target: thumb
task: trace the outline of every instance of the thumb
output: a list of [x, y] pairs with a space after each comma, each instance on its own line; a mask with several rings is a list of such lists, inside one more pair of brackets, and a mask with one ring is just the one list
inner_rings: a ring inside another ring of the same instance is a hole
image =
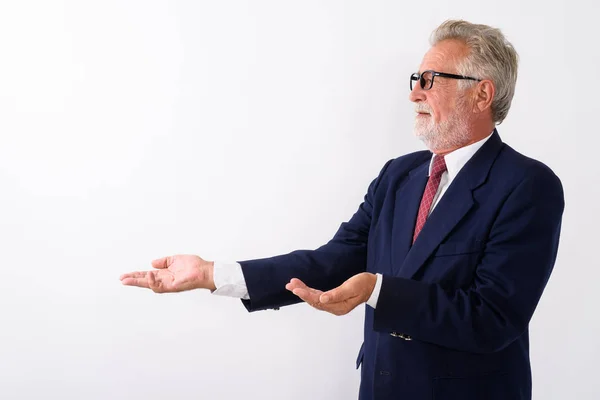
[[333, 289], [322, 294], [319, 301], [324, 304], [329, 303], [335, 303], [343, 301], [348, 297], [348, 293], [344, 290], [344, 286], [340, 286], [340, 287]]
[[148, 283], [149, 288], [155, 292], [158, 292], [159, 288], [160, 285], [157, 283], [155, 273], [152, 271], [148, 271], [147, 277]]
[[172, 257], [162, 257], [164, 258], [157, 259], [152, 261], [151, 263], [153, 268], [160, 269], [168, 268], [172, 263]]

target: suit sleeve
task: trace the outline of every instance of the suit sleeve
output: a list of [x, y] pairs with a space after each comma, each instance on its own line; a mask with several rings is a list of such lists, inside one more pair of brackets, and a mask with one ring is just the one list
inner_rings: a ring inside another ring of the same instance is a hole
[[244, 261], [240, 262], [247, 286], [250, 299], [242, 301], [249, 311], [254, 311], [294, 304], [301, 301], [297, 296], [285, 289], [285, 285], [294, 277], [300, 279], [309, 286], [325, 291], [340, 285], [350, 277], [366, 270], [367, 244], [372, 216], [375, 193], [382, 180], [386, 170], [392, 160], [389, 160], [382, 169], [378, 177], [371, 182], [363, 201], [356, 212], [349, 221], [342, 223], [334, 237], [326, 244], [314, 250], [298, 250], [285, 255], [262, 259]]
[[396, 277], [384, 276], [379, 300], [374, 313], [374, 330], [381, 332], [401, 332], [411, 336], [415, 339], [458, 350], [480, 353], [489, 353], [501, 350], [521, 335], [526, 329], [547, 283], [556, 259], [564, 204], [563, 189], [559, 180], [549, 169], [541, 169], [523, 179], [506, 199], [493, 225], [481, 260], [476, 269], [472, 283], [467, 287], [451, 290], [434, 284]]

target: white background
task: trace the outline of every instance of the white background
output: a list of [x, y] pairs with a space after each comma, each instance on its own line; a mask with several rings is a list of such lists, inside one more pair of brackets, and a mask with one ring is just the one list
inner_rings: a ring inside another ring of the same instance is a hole
[[300, 306], [249, 315], [239, 302], [200, 291], [167, 296], [120, 285], [119, 274], [149, 268], [151, 259], [178, 253], [194, 253], [210, 260], [238, 260], [268, 256], [324, 244], [359, 205], [368, 185], [387, 160], [424, 147], [412, 135], [413, 108], [408, 99], [408, 76], [419, 67], [431, 30], [448, 17], [499, 26], [521, 54], [521, 69], [510, 117], [499, 127], [500, 137], [521, 152], [547, 163], [562, 179], [567, 197], [560, 252], [554, 273], [531, 324], [531, 350], [535, 399], [597, 399], [600, 395], [597, 382], [600, 264], [597, 257], [599, 216], [597, 157], [599, 71], [597, 18], [599, 5], [591, 1], [350, 1], [47, 1], [1, 0], [0, 9], [0, 397], [4, 399], [356, 399], [360, 375], [353, 365], [362, 337], [362, 308], [341, 319]]

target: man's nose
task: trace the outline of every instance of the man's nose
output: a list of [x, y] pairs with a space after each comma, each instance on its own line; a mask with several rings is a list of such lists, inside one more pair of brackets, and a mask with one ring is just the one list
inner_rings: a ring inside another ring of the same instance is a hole
[[413, 87], [409, 94], [409, 99], [412, 103], [413, 102], [425, 101], [426, 97], [425, 92], [421, 87], [418, 81], [414, 81], [416, 82], [413, 82]]

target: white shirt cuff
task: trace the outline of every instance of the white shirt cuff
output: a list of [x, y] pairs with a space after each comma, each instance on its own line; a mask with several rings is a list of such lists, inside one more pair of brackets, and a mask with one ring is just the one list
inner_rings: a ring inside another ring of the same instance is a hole
[[373, 308], [375, 309], [376, 307], [379, 296], [381, 290], [382, 282], [382, 276], [379, 272], [376, 275], [376, 283], [374, 288], [369, 299], [367, 300], [367, 304]]
[[228, 263], [215, 261], [214, 264], [213, 278], [216, 289], [212, 294], [238, 298], [248, 300], [249, 296], [244, 276], [240, 264], [236, 262], [232, 262]]

